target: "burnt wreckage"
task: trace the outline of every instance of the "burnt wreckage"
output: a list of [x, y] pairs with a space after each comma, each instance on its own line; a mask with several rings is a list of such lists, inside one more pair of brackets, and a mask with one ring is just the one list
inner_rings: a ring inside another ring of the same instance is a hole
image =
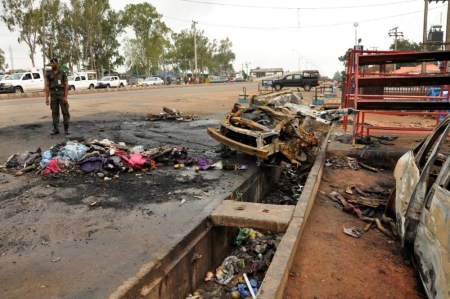
[[257, 165], [275, 164], [280, 153], [294, 165], [300, 168], [305, 168], [312, 165], [321, 145], [324, 141], [332, 121], [340, 119], [344, 115], [355, 115], [358, 111], [350, 108], [333, 110], [319, 111], [303, 102], [301, 93], [287, 90], [251, 97], [249, 108], [242, 107], [239, 103], [235, 104], [231, 112], [227, 113], [224, 119], [219, 122], [219, 129], [207, 128], [208, 134], [223, 145], [224, 150], [228, 148], [257, 157]]

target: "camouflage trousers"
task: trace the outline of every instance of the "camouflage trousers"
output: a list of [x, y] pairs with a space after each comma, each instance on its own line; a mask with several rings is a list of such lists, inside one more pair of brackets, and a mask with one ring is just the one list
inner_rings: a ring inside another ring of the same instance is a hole
[[53, 125], [58, 125], [60, 120], [60, 109], [61, 107], [61, 112], [63, 116], [63, 120], [64, 124], [68, 124], [70, 121], [69, 104], [67, 103], [63, 103], [64, 96], [64, 92], [59, 92], [51, 91], [51, 97], [50, 106], [52, 113], [52, 117]]

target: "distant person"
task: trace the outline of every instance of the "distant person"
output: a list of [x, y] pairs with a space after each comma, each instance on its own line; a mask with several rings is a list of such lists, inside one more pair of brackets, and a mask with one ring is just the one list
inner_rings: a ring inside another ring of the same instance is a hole
[[[50, 61], [52, 70], [48, 72], [46, 77], [47, 83], [45, 91], [46, 93], [46, 105], [50, 105], [52, 113], [52, 121], [54, 129], [50, 134], [52, 135], [59, 134], [60, 107], [63, 117], [65, 134], [68, 135], [70, 134], [69, 129], [69, 123], [70, 119], [69, 106], [67, 99], [68, 95], [68, 80], [67, 76], [65, 72], [59, 69], [58, 60], [57, 58], [52, 58]], [[52, 98], [49, 104], [49, 96]]]

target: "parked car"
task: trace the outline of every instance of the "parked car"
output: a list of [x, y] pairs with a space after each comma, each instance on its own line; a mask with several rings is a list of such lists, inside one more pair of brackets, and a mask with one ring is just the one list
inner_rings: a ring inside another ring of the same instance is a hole
[[139, 86], [151, 86], [164, 85], [164, 81], [161, 78], [157, 77], [147, 77], [145, 80], [139, 83]]
[[213, 76], [210, 82], [211, 83], [224, 83], [229, 82], [227, 77], [225, 77]]
[[117, 76], [105, 76], [98, 81], [96, 88], [109, 88], [113, 87], [122, 88], [127, 84], [126, 80], [119, 80], [121, 79]]
[[407, 152], [398, 160], [394, 172], [396, 184], [387, 203], [386, 214], [396, 217], [396, 227], [403, 246], [411, 249], [423, 284], [429, 298], [449, 298], [450, 292], [450, 196], [450, 161], [448, 148], [450, 129], [450, 116], [446, 116], [426, 138], [422, 140], [416, 148]]
[[96, 73], [92, 71], [93, 72], [83, 72], [70, 76], [68, 76], [68, 82], [69, 88], [70, 90], [89, 89], [94, 89], [97, 84], [97, 75]]
[[8, 78], [9, 75], [0, 75], [0, 82], [1, 82], [7, 78]]
[[236, 77], [238, 78], [234, 78], [231, 82], [244, 82], [244, 78], [242, 77]]
[[34, 69], [26, 72], [20, 73], [15, 73], [10, 75], [6, 78], [0, 83], [0, 92], [5, 93], [21, 93], [35, 91], [44, 91], [44, 80], [42, 70], [38, 69]]
[[273, 88], [278, 91], [285, 87], [303, 87], [305, 91], [311, 90], [311, 87], [315, 87], [320, 85], [320, 80], [319, 82], [320, 74], [318, 71], [312, 70], [306, 70], [300, 73], [289, 74], [281, 79], [273, 80], [272, 85]]

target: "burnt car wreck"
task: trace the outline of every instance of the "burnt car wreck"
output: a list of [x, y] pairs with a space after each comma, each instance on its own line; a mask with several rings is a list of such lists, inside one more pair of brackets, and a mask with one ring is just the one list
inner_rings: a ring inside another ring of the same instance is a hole
[[298, 168], [306, 168], [312, 165], [321, 145], [324, 141], [332, 121], [337, 120], [344, 115], [353, 115], [358, 112], [353, 109], [346, 109], [319, 111], [303, 102], [301, 93], [287, 90], [252, 97], [248, 108], [242, 107], [239, 103], [235, 104], [231, 112], [227, 113], [224, 118], [219, 124], [219, 129], [207, 128], [208, 134], [222, 145], [224, 149], [229, 148], [257, 158], [257, 165], [276, 164], [281, 160], [280, 154]]
[[403, 247], [411, 250], [426, 292], [429, 298], [450, 298], [450, 241], [450, 164], [449, 153], [450, 116], [447, 116], [416, 148], [407, 152], [398, 160], [394, 172], [394, 176], [396, 180], [396, 186], [389, 199], [386, 212], [396, 217], [397, 229]]

